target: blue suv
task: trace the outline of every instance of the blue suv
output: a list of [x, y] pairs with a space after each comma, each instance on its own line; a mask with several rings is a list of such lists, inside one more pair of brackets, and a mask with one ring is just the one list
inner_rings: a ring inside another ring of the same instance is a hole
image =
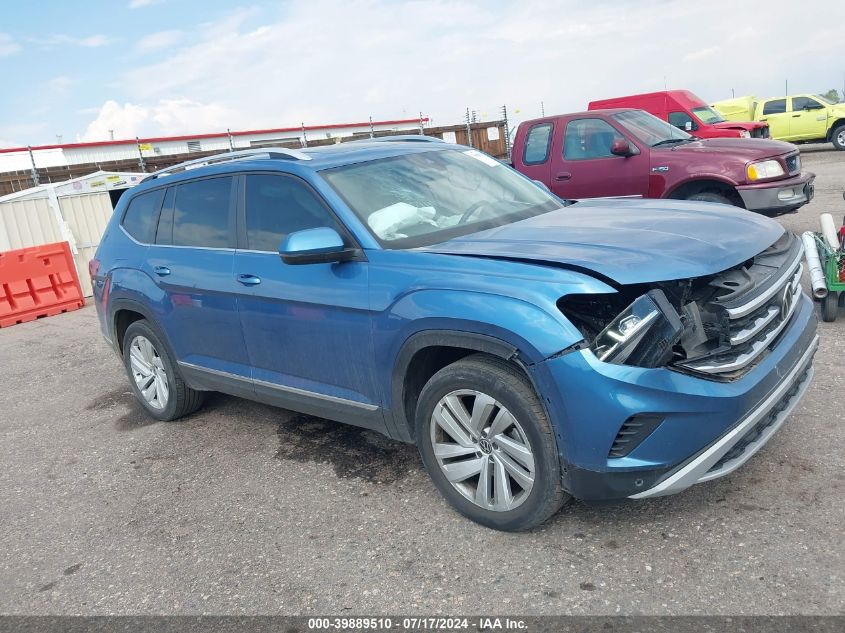
[[569, 497], [602, 500], [666, 495], [734, 471], [765, 444], [807, 390], [818, 340], [813, 304], [801, 289], [801, 242], [772, 220], [733, 207], [699, 202], [640, 200], [565, 201], [482, 152], [452, 144], [407, 140], [357, 142], [303, 150], [257, 149], [200, 159], [153, 174], [121, 198], [90, 269], [102, 332], [123, 360], [134, 394], [152, 418], [172, 421], [198, 409], [204, 392], [218, 391], [371, 429], [417, 446], [435, 486], [458, 511], [480, 523], [501, 530], [529, 529], [553, 515]]

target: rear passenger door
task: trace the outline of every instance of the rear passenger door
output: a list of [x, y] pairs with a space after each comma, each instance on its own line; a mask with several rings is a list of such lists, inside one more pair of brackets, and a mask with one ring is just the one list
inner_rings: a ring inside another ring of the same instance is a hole
[[383, 424], [375, 387], [368, 293], [368, 265], [366, 261], [293, 265], [284, 263], [279, 256], [279, 245], [289, 233], [312, 228], [331, 227], [352, 241], [321, 197], [304, 181], [297, 177], [277, 173], [249, 174], [240, 177], [244, 193], [240, 200], [239, 223], [239, 248], [235, 256], [234, 279], [238, 279], [239, 310], [257, 396], [265, 402], [370, 428], [380, 428]]
[[178, 184], [167, 188], [154, 243], [149, 248], [144, 270], [158, 286], [158, 311], [178, 361], [186, 373], [219, 376], [221, 372], [244, 378], [244, 393], [250, 393], [248, 357], [244, 345], [236, 303], [235, 282], [232, 276], [236, 241], [235, 209], [236, 191], [233, 176], [203, 178]]

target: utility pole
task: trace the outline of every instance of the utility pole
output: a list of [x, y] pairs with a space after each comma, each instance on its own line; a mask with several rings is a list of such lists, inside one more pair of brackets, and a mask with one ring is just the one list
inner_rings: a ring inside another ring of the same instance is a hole
[[472, 136], [470, 112], [469, 108], [466, 109], [465, 122], [467, 138], [467, 142], [468, 146], [473, 147]]
[[306, 131], [305, 126], [303, 121], [301, 124], [301, 128], [302, 134], [301, 141], [302, 147], [307, 147], [307, 142]]
[[508, 118], [507, 109], [506, 105], [502, 105], [501, 110], [501, 115], [504, 122], [504, 135], [506, 154], [508, 162], [512, 161], [511, 160], [511, 149], [510, 134]]
[[230, 128], [227, 128], [227, 133], [229, 146], [230, 148], [230, 152], [233, 152], [234, 150], [233, 138], [231, 133]]
[[544, 103], [541, 99], [541, 104], [540, 102], [541, 108], [541, 117], [545, 117]]
[[420, 135], [424, 135], [423, 119], [423, 114], [421, 110], [419, 113], [419, 133]]
[[374, 132], [372, 116], [369, 117], [369, 121], [370, 131], [369, 136], [371, 139], [374, 138]]

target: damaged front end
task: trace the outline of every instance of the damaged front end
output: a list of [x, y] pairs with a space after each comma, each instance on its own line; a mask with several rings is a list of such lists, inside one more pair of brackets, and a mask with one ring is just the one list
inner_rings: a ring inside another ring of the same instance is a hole
[[650, 368], [664, 367], [716, 380], [733, 380], [743, 375], [764, 358], [794, 313], [801, 293], [800, 283], [802, 246], [799, 239], [787, 232], [774, 244], [754, 257], [728, 270], [712, 275], [666, 282], [621, 286], [617, 292], [599, 295], [569, 295], [558, 302], [559, 309], [581, 331], [597, 358], [605, 362]]

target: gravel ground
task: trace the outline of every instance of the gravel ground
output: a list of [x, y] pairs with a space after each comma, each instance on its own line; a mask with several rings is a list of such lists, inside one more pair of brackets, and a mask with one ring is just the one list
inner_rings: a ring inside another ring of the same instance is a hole
[[[0, 336], [0, 614], [350, 614], [375, 613], [668, 614], [842, 614], [845, 601], [843, 457], [845, 310], [839, 323], [821, 324], [814, 385], [791, 419], [761, 453], [733, 475], [668, 498], [604, 507], [573, 503], [543, 527], [527, 534], [501, 534], [476, 525], [448, 509], [422, 470], [415, 449], [363, 431], [224, 396], [214, 396], [198, 414], [178, 423], [151, 423], [133, 402], [121, 365], [99, 336], [94, 309], [86, 309], [4, 329]], [[795, 232], [817, 228], [819, 212], [845, 213], [845, 156], [823, 146], [804, 149], [805, 168], [817, 173], [815, 201], [781, 222]]]

